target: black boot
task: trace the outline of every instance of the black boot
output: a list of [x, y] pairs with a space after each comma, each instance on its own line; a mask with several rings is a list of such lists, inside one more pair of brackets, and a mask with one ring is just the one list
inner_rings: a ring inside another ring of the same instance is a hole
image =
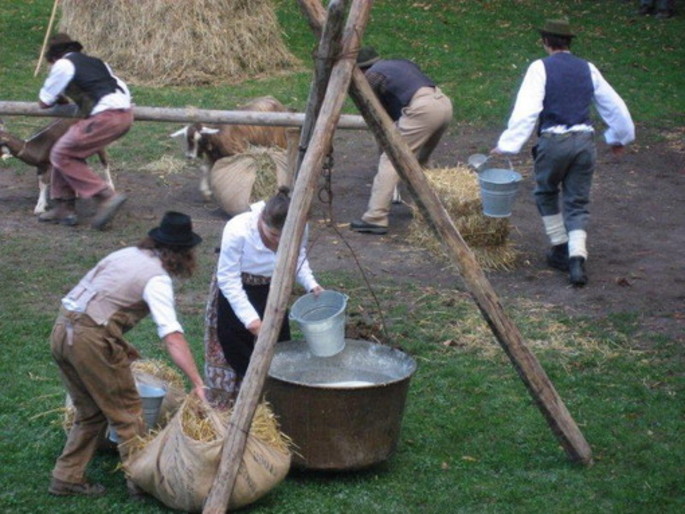
[[569, 271], [569, 266], [568, 243], [564, 243], [557, 245], [553, 246], [547, 253], [547, 264], [551, 267], [563, 271]]
[[569, 258], [569, 273], [570, 283], [575, 286], [580, 287], [584, 286], [588, 282], [588, 278], [585, 271], [585, 258], [578, 256]]

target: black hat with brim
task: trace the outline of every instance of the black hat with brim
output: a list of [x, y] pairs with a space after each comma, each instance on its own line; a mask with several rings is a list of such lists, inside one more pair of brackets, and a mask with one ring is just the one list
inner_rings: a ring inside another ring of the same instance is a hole
[[567, 37], [573, 38], [576, 35], [572, 33], [568, 19], [562, 18], [563, 19], [548, 20], [547, 19], [543, 27], [538, 29], [542, 35], [551, 35]]
[[158, 243], [171, 246], [186, 247], [192, 247], [198, 245], [203, 239], [192, 231], [192, 222], [190, 216], [179, 212], [169, 211], [164, 216], [159, 227], [157, 227], [149, 231], [148, 236]]

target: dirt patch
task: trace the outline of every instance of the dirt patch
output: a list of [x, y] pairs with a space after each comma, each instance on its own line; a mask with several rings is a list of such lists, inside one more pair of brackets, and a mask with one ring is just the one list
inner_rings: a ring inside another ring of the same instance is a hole
[[[639, 134], [640, 142], [630, 147], [623, 159], [615, 160], [605, 145], [599, 144], [598, 167], [593, 187], [588, 244], [588, 285], [581, 289], [569, 287], [566, 275], [546, 267], [543, 257], [548, 245], [532, 197], [531, 160], [525, 150], [512, 163], [525, 176], [511, 219], [511, 239], [520, 255], [514, 270], [486, 273], [502, 300], [522, 298], [563, 308], [572, 316], [602, 316], [612, 313], [639, 313], [644, 330], [679, 337], [685, 332], [685, 287], [683, 257], [685, 235], [682, 196], [685, 189], [685, 152], [682, 129], [663, 133]], [[370, 134], [357, 131], [340, 131], [336, 136], [330, 196], [323, 187], [313, 205], [310, 241], [314, 243], [310, 256], [314, 270], [359, 272], [358, 260], [371, 283], [408, 283], [463, 289], [463, 282], [453, 267], [424, 250], [407, 245], [406, 238], [411, 212], [407, 205], [393, 205], [390, 233], [383, 236], [352, 233], [346, 224], [364, 213], [377, 160], [376, 144]], [[120, 244], [123, 223], [154, 223], [165, 210], [172, 208], [190, 213], [207, 243], [217, 246], [226, 217], [215, 205], [204, 204], [197, 188], [199, 175], [188, 171], [167, 176], [161, 184], [158, 174], [120, 170], [116, 175], [117, 187], [130, 195], [123, 214], [105, 236], [97, 236], [97, 241], [108, 250]], [[39, 231], [56, 244], [65, 232], [77, 230], [83, 239], [93, 233], [86, 227], [72, 228], [40, 225], [32, 214], [37, 192], [34, 173], [19, 173], [0, 164], [0, 235], [17, 231]], [[438, 146], [433, 159], [434, 166], [447, 167], [466, 160], [470, 154], [489, 150], [500, 132], [457, 128]], [[322, 221], [331, 214], [334, 227], [328, 226]]]

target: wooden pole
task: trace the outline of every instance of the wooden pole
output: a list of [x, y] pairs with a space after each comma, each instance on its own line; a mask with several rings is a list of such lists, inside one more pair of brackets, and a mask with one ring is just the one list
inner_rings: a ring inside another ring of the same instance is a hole
[[299, 146], [299, 150], [294, 170], [294, 177], [299, 169], [310, 141], [314, 124], [318, 116], [325, 94], [333, 64], [341, 49], [341, 37], [344, 25], [344, 16], [349, 0], [331, 0], [328, 7], [326, 21], [315, 58], [314, 75], [310, 89], [305, 116], [305, 122], [302, 129]]
[[47, 29], [44, 38], [40, 54], [34, 73], [34, 77], [36, 77], [38, 73], [44, 57], [48, 39], [49, 39], [52, 28], [54, 21], [59, 0], [54, 0], [53, 6]]
[[329, 86], [313, 131], [311, 143], [303, 161], [295, 186], [279, 249], [262, 327], [229, 423], [223, 448], [221, 461], [211, 490], [203, 509], [204, 513], [223, 514], [226, 510], [234, 485], [249, 429], [268, 371], [274, 351], [274, 347], [292, 289], [299, 251], [309, 210], [324, 157], [329, 149], [346, 96], [357, 50], [369, 16], [371, 5], [371, 0], [353, 0], [346, 26], [343, 47], [345, 58], [337, 62], [332, 69]]
[[[361, 70], [355, 67], [350, 93], [367, 123], [402, 178], [409, 186], [423, 212], [441, 237], [452, 261], [458, 268], [472, 296], [493, 333], [509, 358], [532, 397], [571, 460], [586, 465], [592, 465], [592, 451], [539, 362], [526, 346], [518, 329], [506, 315], [499, 299], [476, 260], [474, 255], [454, 225], [436, 193], [432, 189], [420, 165], [379, 102]], [[310, 25], [321, 27], [323, 11], [319, 0], [298, 0], [310, 18]]]
[[[172, 122], [189, 123], [199, 122], [229, 124], [301, 127], [305, 121], [305, 113], [209, 110], [192, 108], [173, 108], [133, 106], [134, 120], [139, 121]], [[63, 117], [70, 118], [79, 116], [72, 112], [73, 106], [63, 105], [58, 105], [49, 109], [42, 109], [34, 102], [0, 101], [0, 115], [17, 115], [39, 117]], [[366, 125], [362, 117], [358, 115], [341, 115], [336, 129], [366, 129]]]

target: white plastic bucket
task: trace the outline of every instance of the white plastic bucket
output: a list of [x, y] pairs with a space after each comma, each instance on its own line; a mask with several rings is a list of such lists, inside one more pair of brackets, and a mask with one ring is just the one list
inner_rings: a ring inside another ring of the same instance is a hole
[[320, 357], [330, 357], [342, 351], [345, 345], [345, 313], [348, 296], [332, 290], [324, 290], [318, 296], [311, 292], [299, 298], [293, 305], [290, 311], [290, 319], [298, 322], [310, 350], [313, 355]]
[[483, 211], [485, 216], [497, 218], [508, 217], [511, 215], [512, 209], [519, 187], [522, 176], [512, 169], [490, 168], [477, 173], [480, 186]]
[[[152, 428], [156, 425], [160, 410], [161, 405], [166, 394], [166, 390], [158, 386], [142, 383], [136, 383], [137, 390], [141, 398], [143, 411], [143, 417], [148, 430]], [[108, 428], [108, 439], [116, 444], [120, 442], [115, 430], [110, 425]]]

